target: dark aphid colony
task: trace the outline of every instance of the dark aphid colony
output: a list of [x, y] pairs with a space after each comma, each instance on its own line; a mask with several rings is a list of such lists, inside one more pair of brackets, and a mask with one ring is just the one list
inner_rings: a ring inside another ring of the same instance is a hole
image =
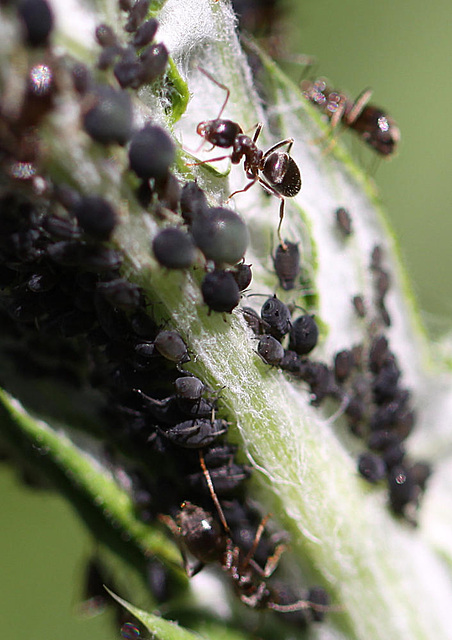
[[[249, 307], [237, 308], [252, 282], [252, 266], [245, 261], [250, 238], [246, 217], [216, 201], [195, 182], [184, 182], [175, 142], [159, 120], [135, 119], [135, 91], [165, 74], [169, 55], [164, 44], [154, 42], [159, 27], [148, 0], [120, 0], [123, 28], [120, 34], [107, 24], [99, 24], [94, 35], [101, 50], [94, 70], [74, 61], [49, 63], [53, 78], [46, 90], [25, 89], [16, 116], [0, 113], [0, 161], [5, 174], [0, 187], [0, 342], [7, 366], [1, 383], [14, 394], [16, 377], [29, 378], [29, 386], [64, 388], [67, 398], [80, 397], [80, 414], [92, 402], [93, 419], [82, 425], [95, 438], [113, 476], [129, 494], [137, 520], [172, 535], [182, 550], [185, 572], [191, 577], [209, 563], [221, 572], [240, 603], [255, 610], [270, 610], [299, 630], [336, 610], [322, 585], [298, 590], [280, 569], [282, 577], [272, 578], [286, 546], [287, 534], [270, 532], [273, 517], [263, 515], [247, 493], [252, 469], [236, 443], [237, 429], [222, 391], [204, 378], [191, 346], [190, 332], [178, 327], [165, 305], [150, 292], [157, 290], [158, 278], [177, 281], [188, 305], [212, 327], [221, 326], [214, 338], [246, 321], [243, 338], [264, 377], [287, 377], [302, 388], [313, 407], [330, 400], [341, 410], [353, 434], [361, 438], [364, 450], [359, 457], [356, 476], [376, 485], [387, 483], [391, 511], [410, 520], [428, 481], [429, 465], [409, 460], [403, 443], [414, 427], [415, 417], [410, 391], [403, 386], [403, 373], [384, 333], [391, 321], [385, 303], [391, 281], [381, 246], [375, 247], [370, 262], [375, 294], [370, 305], [357, 294], [352, 302], [367, 334], [363, 343], [337, 352], [330, 363], [311, 357], [323, 336], [321, 319], [308, 310], [296, 315], [289, 295], [300, 283], [302, 245], [298, 238], [282, 240], [280, 233], [286, 198], [296, 196], [301, 188], [300, 170], [290, 154], [294, 139], [285, 138], [264, 152], [257, 147], [261, 123], [250, 138], [235, 121], [221, 119], [230, 91], [207, 72], [200, 70], [227, 95], [216, 119], [199, 123], [196, 132], [212, 145], [227, 150], [233, 164], [243, 163], [248, 189], [257, 182], [280, 201], [278, 235], [280, 243], [267, 261], [273, 260], [273, 281], [281, 296], [268, 295], [259, 312]], [[58, 92], [68, 91], [80, 116], [76, 122], [84, 143], [107, 174], [118, 161], [123, 188], [110, 192], [70, 174], [50, 168], [39, 132], [41, 123], [58, 107]], [[398, 141], [398, 129], [388, 117], [366, 103], [364, 97], [353, 103], [341, 96], [331, 120], [354, 129], [381, 154], [390, 154]], [[21, 0], [14, 9], [25, 45], [34, 51], [51, 47], [53, 16], [47, 0]], [[180, 572], [150, 556], [140, 567], [155, 601], [176, 616]], [[133, 248], [122, 242], [129, 226], [152, 231], [139, 246], [145, 267], [135, 270]], [[100, 586], [112, 579], [93, 558], [87, 576], [89, 597], [100, 597]], [[349, 236], [353, 228], [347, 210], [338, 207], [335, 214], [340, 234]], [[64, 408], [54, 407], [46, 395], [48, 417], [65, 420]], [[331, 103], [333, 91], [316, 86], [316, 91]], [[382, 133], [392, 134], [392, 146]]]

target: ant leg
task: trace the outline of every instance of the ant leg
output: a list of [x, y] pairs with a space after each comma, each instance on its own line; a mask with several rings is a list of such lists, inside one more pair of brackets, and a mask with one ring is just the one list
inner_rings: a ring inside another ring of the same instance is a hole
[[189, 167], [193, 166], [197, 166], [223, 160], [226, 159], [230, 159], [230, 155], [226, 155], [224, 156], [210, 159], [202, 160], [204, 161], [199, 161], [192, 163], [188, 163], [185, 165]]
[[208, 72], [204, 69], [202, 67], [198, 66], [198, 70], [202, 73], [208, 78], [215, 84], [219, 87], [226, 91], [226, 97], [218, 115], [216, 119], [220, 119], [221, 116], [226, 106], [230, 96], [230, 92], [229, 88], [224, 85], [217, 80]]
[[264, 162], [269, 155], [275, 151], [283, 146], [288, 145], [287, 152], [289, 154], [294, 142], [294, 138], [287, 138], [275, 144], [267, 150], [264, 154], [262, 159], [262, 163]]
[[228, 525], [223, 511], [217, 496], [213, 484], [212, 479], [205, 463], [204, 457], [202, 452], [200, 449], [199, 454], [200, 465], [204, 475], [213, 501], [216, 507], [219, 516], [223, 526], [226, 532], [230, 536], [230, 529]]
[[240, 597], [240, 599], [243, 603], [252, 608], [257, 608], [261, 606], [267, 599], [269, 590], [265, 582], [261, 582], [254, 593], [250, 596], [243, 594]]
[[254, 133], [252, 141], [253, 141], [255, 144], [257, 140], [263, 127], [263, 123], [258, 123], [258, 124]]
[[245, 192], [255, 184], [259, 179], [260, 178], [256, 177], [248, 183], [245, 187], [245, 188], [238, 190], [229, 195], [228, 200], [237, 194], [243, 192]]
[[267, 559], [264, 569], [264, 577], [269, 578], [277, 568], [280, 559], [282, 555], [287, 549], [287, 545], [280, 543], [276, 548], [272, 556]]
[[256, 531], [255, 537], [253, 541], [252, 545], [243, 562], [243, 567], [246, 567], [250, 562], [254, 555], [263, 533], [265, 528], [266, 524], [271, 516], [271, 514], [267, 514], [261, 521]]
[[277, 235], [283, 250], [287, 250], [287, 246], [283, 240], [281, 234], [281, 227], [284, 216], [285, 198], [263, 179], [259, 176], [257, 179], [262, 187], [269, 193], [274, 196], [279, 198], [281, 201], [279, 215], [280, 218], [279, 223], [277, 230]]
[[363, 91], [357, 98], [353, 104], [353, 105], [346, 117], [346, 121], [349, 125], [353, 124], [362, 112], [364, 108], [370, 100], [373, 91], [369, 88]]
[[309, 609], [320, 613], [337, 612], [343, 612], [343, 607], [312, 602], [308, 600], [300, 600], [291, 604], [285, 605], [280, 604], [270, 601], [267, 603], [267, 607], [278, 612], [285, 613]]

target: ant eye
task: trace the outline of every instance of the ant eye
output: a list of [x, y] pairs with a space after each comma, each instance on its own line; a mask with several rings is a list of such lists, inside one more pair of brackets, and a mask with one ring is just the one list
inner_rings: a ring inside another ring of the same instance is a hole
[[102, 144], [109, 144], [116, 143], [120, 145], [125, 145], [132, 135], [132, 106], [130, 96], [124, 91], [117, 91], [111, 87], [107, 86], [103, 86], [97, 88], [93, 96], [95, 104], [85, 115], [83, 121], [84, 127], [87, 132], [93, 139]]
[[249, 242], [249, 234], [247, 226], [240, 216], [231, 210], [224, 208], [211, 208], [206, 211], [205, 215], [198, 216], [194, 221], [191, 230], [196, 244], [208, 260], [212, 260], [217, 265], [228, 264], [233, 265], [238, 263], [243, 257]]
[[175, 147], [173, 142], [165, 130], [157, 126], [147, 124], [143, 129], [134, 134], [132, 138], [129, 150], [129, 156], [130, 168], [135, 172], [138, 177], [145, 179], [166, 180], [169, 169], [175, 158]]
[[218, 312], [226, 312], [230, 313], [238, 304], [240, 299], [240, 294], [238, 286], [231, 272], [217, 270], [205, 275], [201, 287], [203, 298], [209, 309]]
[[190, 267], [194, 262], [196, 258], [196, 248], [192, 238], [188, 233], [176, 228], [167, 228], [158, 233], [153, 240], [152, 247], [155, 257], [161, 265], [169, 269], [185, 269]]
[[318, 328], [313, 316], [307, 314], [300, 317], [293, 322], [290, 332], [290, 339], [289, 348], [300, 355], [306, 355], [312, 351], [316, 345], [318, 340]]

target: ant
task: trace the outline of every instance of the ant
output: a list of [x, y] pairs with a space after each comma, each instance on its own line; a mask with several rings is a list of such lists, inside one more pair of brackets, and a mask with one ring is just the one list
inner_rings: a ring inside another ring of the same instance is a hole
[[257, 609], [269, 609], [282, 613], [301, 611], [309, 612], [312, 619], [322, 619], [323, 613], [337, 609], [327, 604], [327, 595], [320, 587], [309, 592], [321, 591], [322, 595], [317, 603], [315, 597], [305, 600], [300, 600], [287, 604], [283, 595], [267, 584], [267, 580], [273, 573], [277, 566], [280, 558], [287, 546], [283, 543], [278, 544], [273, 554], [267, 560], [263, 569], [253, 558], [270, 515], [265, 516], [260, 522], [250, 549], [246, 552], [234, 543], [231, 532], [213, 485], [211, 477], [205, 463], [203, 454], [200, 450], [199, 455], [201, 467], [207, 483], [211, 497], [216, 507], [222, 528], [210, 513], [201, 507], [186, 501], [182, 503], [181, 508], [175, 519], [165, 515], [159, 515], [160, 521], [164, 523], [181, 542], [184, 550], [188, 551], [196, 560], [196, 565], [189, 567], [183, 551], [184, 562], [187, 573], [191, 577], [200, 571], [206, 563], [218, 562], [222, 568], [232, 581], [241, 601], [248, 606]]
[[353, 130], [369, 145], [378, 153], [383, 156], [388, 156], [394, 153], [400, 140], [400, 131], [394, 120], [381, 109], [372, 105], [368, 104], [372, 94], [372, 89], [365, 89], [353, 102], [346, 95], [329, 87], [324, 79], [320, 78], [314, 81], [306, 80], [300, 85], [305, 96], [322, 110], [330, 119], [333, 131], [340, 123]]
[[[258, 124], [252, 138], [245, 134], [238, 123], [221, 118], [230, 96], [230, 90], [202, 68], [198, 67], [200, 71], [219, 87], [226, 91], [226, 97], [218, 115], [216, 119], [199, 123], [197, 127], [197, 133], [215, 147], [226, 148], [232, 147], [232, 155], [226, 155], [206, 161], [197, 162], [196, 165], [223, 160], [229, 158], [233, 164], [239, 164], [243, 157], [246, 176], [250, 181], [245, 187], [232, 193], [229, 198], [241, 192], [245, 192], [257, 182], [269, 193], [277, 197], [281, 200], [279, 215], [278, 237], [281, 241], [280, 230], [284, 215], [285, 197], [295, 197], [301, 189], [302, 182], [299, 168], [290, 154], [294, 139], [287, 138], [275, 144], [264, 152], [257, 147], [256, 143], [263, 126], [262, 122]], [[287, 145], [286, 152], [278, 150]]]

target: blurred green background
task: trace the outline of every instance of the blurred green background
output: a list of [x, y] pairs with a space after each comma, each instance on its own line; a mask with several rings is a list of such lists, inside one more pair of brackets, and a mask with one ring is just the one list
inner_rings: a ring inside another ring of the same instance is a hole
[[[287, 5], [288, 28], [287, 49], [294, 53], [313, 54], [317, 59], [316, 74], [328, 76], [333, 86], [356, 96], [369, 85], [374, 91], [374, 103], [386, 109], [401, 127], [402, 142], [398, 156], [392, 160], [380, 163], [375, 177], [390, 219], [395, 229], [426, 322], [433, 337], [449, 330], [452, 313], [452, 280], [449, 274], [452, 264], [449, 242], [452, 231], [452, 178], [448, 173], [452, 164], [452, 135], [449, 110], [452, 100], [449, 66], [452, 58], [452, 5], [445, 0], [401, 2], [388, 0], [292, 0], [291, 6]], [[0, 627], [9, 640], [108, 640], [120, 637], [105, 615], [93, 620], [78, 620], [73, 614], [80, 588], [83, 561], [88, 557], [91, 546], [90, 539], [69, 506], [54, 495], [37, 493], [21, 486], [12, 470], [3, 465], [0, 469], [1, 503], [3, 507], [1, 542], [1, 574], [4, 587], [1, 592]], [[360, 144], [353, 146], [358, 157]]]

